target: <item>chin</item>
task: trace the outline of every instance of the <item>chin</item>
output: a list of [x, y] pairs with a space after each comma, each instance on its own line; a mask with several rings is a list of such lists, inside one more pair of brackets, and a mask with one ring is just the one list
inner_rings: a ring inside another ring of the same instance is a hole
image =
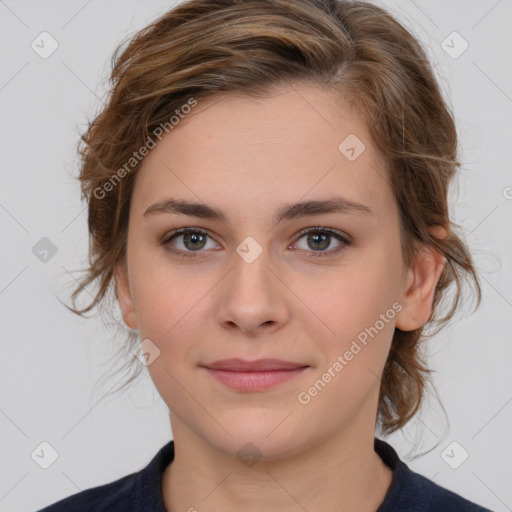
[[241, 461], [246, 456], [255, 459], [273, 460], [293, 455], [299, 451], [302, 445], [306, 443], [306, 433], [302, 425], [298, 425], [294, 413], [290, 414], [292, 409], [277, 413], [274, 411], [257, 409], [249, 410], [234, 412], [230, 411], [230, 417], [225, 419], [219, 416], [218, 420], [229, 433], [219, 427], [214, 432], [210, 429], [203, 431], [203, 439], [224, 453], [237, 456]]

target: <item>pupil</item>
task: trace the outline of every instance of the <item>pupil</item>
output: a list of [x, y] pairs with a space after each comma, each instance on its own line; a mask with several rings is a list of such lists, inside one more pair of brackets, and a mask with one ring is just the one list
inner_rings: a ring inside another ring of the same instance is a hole
[[324, 242], [321, 246], [317, 245], [316, 244], [316, 248], [324, 249], [328, 247], [329, 245], [328, 241], [326, 244], [325, 242], [329, 237], [329, 235], [321, 234], [312, 234], [314, 235], [310, 235], [309, 240], [314, 239], [316, 242], [319, 239]]
[[201, 243], [201, 238], [205, 238], [202, 234], [192, 233], [185, 233], [184, 240], [185, 245], [190, 249], [187, 245], [187, 242], [192, 240], [192, 244], [193, 244], [192, 250], [202, 247], [202, 244], [201, 246], [197, 245], [197, 242]]

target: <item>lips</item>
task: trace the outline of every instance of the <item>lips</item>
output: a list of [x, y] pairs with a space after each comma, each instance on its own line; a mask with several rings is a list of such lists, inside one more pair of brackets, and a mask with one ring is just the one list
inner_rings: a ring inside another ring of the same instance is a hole
[[213, 378], [221, 383], [225, 386], [240, 392], [260, 392], [288, 382], [303, 373], [309, 366], [309, 365], [276, 359], [262, 359], [255, 361], [247, 361], [240, 359], [224, 359], [202, 366]]
[[214, 370], [220, 370], [236, 372], [261, 372], [289, 370], [295, 370], [299, 368], [304, 368], [309, 365], [276, 359], [262, 359], [254, 361], [246, 361], [242, 359], [225, 359], [209, 364], [202, 365], [205, 367]]

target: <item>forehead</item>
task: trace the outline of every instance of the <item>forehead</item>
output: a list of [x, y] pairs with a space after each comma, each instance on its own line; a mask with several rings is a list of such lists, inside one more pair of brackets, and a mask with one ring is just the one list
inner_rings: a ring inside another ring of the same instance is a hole
[[372, 142], [362, 119], [326, 90], [311, 85], [295, 85], [263, 98], [253, 98], [231, 94], [200, 100], [191, 112], [183, 117], [180, 121], [145, 158], [137, 175], [133, 199], [134, 207], [146, 209], [149, 205], [168, 196], [216, 205], [225, 211], [232, 208], [237, 215], [253, 214], [267, 205], [273, 211], [283, 204], [341, 194], [349, 200], [370, 204], [375, 210], [389, 202], [391, 193], [384, 178], [384, 165]]

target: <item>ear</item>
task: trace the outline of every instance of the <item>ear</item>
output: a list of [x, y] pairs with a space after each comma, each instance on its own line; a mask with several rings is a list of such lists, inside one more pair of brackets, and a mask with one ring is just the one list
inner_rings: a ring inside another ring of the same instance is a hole
[[[412, 268], [408, 269], [406, 277], [404, 281], [403, 293], [401, 303], [403, 308], [398, 314], [396, 318], [396, 327], [404, 331], [408, 331], [420, 328], [429, 320], [432, 312], [432, 306], [435, 290], [446, 261], [443, 255], [434, 248], [423, 243], [418, 250]], [[437, 238], [442, 239], [447, 235], [446, 230], [441, 226], [433, 226], [429, 231]]]
[[138, 326], [129, 285], [126, 263], [124, 261], [117, 263], [114, 269], [114, 277], [116, 289], [116, 295], [125, 324], [132, 329], [137, 329]]

